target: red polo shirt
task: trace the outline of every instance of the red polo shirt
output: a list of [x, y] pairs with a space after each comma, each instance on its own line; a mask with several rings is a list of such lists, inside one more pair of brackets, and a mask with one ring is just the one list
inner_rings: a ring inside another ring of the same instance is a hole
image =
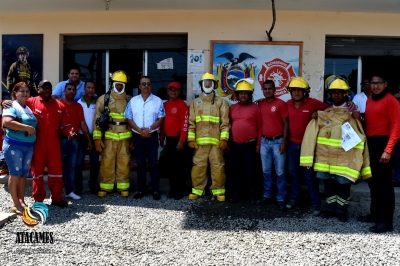
[[235, 142], [239, 143], [243, 143], [248, 141], [252, 139], [257, 139], [257, 144], [259, 147], [261, 140], [261, 116], [259, 106], [253, 103], [246, 105], [242, 105], [238, 103], [234, 104], [236, 105], [231, 106], [229, 114], [231, 123], [231, 128], [232, 138]]
[[274, 98], [273, 102], [269, 102], [265, 100], [260, 102], [259, 105], [261, 111], [262, 123], [262, 134], [267, 137], [274, 137], [283, 134], [283, 119], [288, 116], [288, 112], [287, 105], [284, 101], [278, 98]]
[[287, 102], [289, 117], [289, 139], [296, 144], [301, 144], [307, 125], [311, 121], [312, 117], [311, 117], [314, 112], [321, 110], [323, 110], [329, 106], [329, 105], [313, 98], [305, 98], [298, 108], [296, 108], [292, 99]]

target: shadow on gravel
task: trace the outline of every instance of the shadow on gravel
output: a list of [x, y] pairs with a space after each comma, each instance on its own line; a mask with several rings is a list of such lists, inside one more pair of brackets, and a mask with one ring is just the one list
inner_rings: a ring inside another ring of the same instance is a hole
[[[312, 216], [311, 212], [309, 207], [301, 206], [293, 210], [278, 211], [276, 203], [264, 206], [256, 206], [250, 205], [246, 202], [242, 202], [234, 204], [203, 198], [193, 203], [187, 215], [183, 225], [184, 229], [191, 230], [224, 231], [235, 231], [239, 230], [256, 231], [275, 231], [298, 232], [316, 232], [346, 234], [361, 233], [365, 233], [369, 234], [368, 228], [374, 225], [371, 223], [361, 223], [356, 220], [358, 216], [365, 213], [359, 213], [366, 211], [370, 203], [362, 199], [356, 198], [350, 203], [349, 216], [349, 221], [345, 223], [339, 222], [336, 217], [327, 219]], [[394, 224], [395, 232], [392, 233], [398, 235], [396, 228], [400, 228], [400, 224], [398, 218], [400, 212], [396, 209]]]

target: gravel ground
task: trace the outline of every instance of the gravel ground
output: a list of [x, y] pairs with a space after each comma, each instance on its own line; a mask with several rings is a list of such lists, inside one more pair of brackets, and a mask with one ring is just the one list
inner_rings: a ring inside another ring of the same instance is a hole
[[[334, 219], [325, 219], [311, 216], [306, 207], [284, 212], [278, 212], [275, 205], [263, 206], [251, 206], [245, 203], [233, 204], [218, 202], [207, 197], [195, 201], [167, 199], [164, 193], [160, 201], [154, 201], [149, 195], [140, 200], [133, 200], [132, 195], [128, 198], [123, 198], [116, 194], [109, 195], [105, 198], [99, 198], [86, 192], [80, 201], [70, 202], [69, 207], [65, 209], [49, 206], [50, 215], [46, 224], [30, 228], [24, 225], [20, 217], [5, 224], [0, 230], [0, 265], [172, 265], [400, 265], [399, 202], [395, 214], [395, 232], [379, 235], [368, 233], [368, 228], [373, 224], [364, 224], [356, 221], [357, 216], [368, 212], [369, 198], [355, 197], [349, 206], [349, 223], [341, 223]], [[53, 232], [54, 243], [19, 244], [15, 241], [17, 232]], [[0, 211], [7, 211], [11, 205], [11, 200], [6, 186], [0, 189]], [[26, 195], [30, 195], [31, 189], [29, 184]], [[32, 204], [32, 198], [26, 198], [27, 203]]]

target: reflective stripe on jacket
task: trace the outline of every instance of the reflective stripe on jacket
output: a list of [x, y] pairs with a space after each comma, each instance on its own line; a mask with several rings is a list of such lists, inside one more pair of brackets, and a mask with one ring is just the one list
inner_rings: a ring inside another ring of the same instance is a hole
[[200, 97], [193, 100], [190, 105], [188, 136], [188, 141], [195, 141], [199, 145], [218, 145], [219, 140], [229, 140], [229, 131], [230, 127], [229, 120], [229, 107], [227, 102], [223, 99], [212, 94], [207, 96], [203, 94]]
[[[324, 111], [318, 111], [318, 119], [312, 119], [308, 125], [305, 132], [301, 148], [300, 165], [308, 167], [313, 166], [315, 171], [326, 172], [339, 175], [347, 178], [354, 182], [359, 178], [360, 174], [363, 179], [371, 178], [371, 173], [368, 147], [366, 141], [366, 136], [359, 121], [353, 118], [349, 112], [344, 108], [334, 108]], [[342, 137], [341, 125], [347, 122], [350, 124], [362, 141], [347, 152], [341, 146]]]

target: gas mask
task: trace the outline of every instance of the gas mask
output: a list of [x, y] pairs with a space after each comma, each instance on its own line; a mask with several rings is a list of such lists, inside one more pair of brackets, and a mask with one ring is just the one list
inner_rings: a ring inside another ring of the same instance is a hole
[[[120, 82], [113, 82], [113, 91], [121, 95], [122, 94], [125, 92], [125, 84]], [[117, 87], [116, 89], [116, 84], [121, 84], [123, 87], [124, 88], [120, 91], [118, 91]]]
[[207, 95], [211, 93], [214, 89], [214, 81], [209, 79], [207, 79], [202, 81], [202, 88], [203, 92]]

